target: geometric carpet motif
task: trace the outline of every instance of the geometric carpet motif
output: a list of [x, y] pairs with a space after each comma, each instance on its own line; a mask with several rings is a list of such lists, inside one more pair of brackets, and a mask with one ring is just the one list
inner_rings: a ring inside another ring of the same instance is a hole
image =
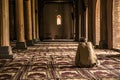
[[0, 59], [0, 80], [120, 80], [120, 53], [110, 50], [103, 50], [95, 49], [95, 52], [97, 56], [100, 63], [100, 64], [91, 68], [82, 68], [76, 67], [74, 63], [75, 61], [75, 57], [78, 44], [79, 43], [73, 42], [40, 42], [42, 43], [38, 43], [33, 46], [28, 47], [28, 49], [26, 50], [13, 50], [13, 54], [14, 58], [12, 60], [8, 59]]

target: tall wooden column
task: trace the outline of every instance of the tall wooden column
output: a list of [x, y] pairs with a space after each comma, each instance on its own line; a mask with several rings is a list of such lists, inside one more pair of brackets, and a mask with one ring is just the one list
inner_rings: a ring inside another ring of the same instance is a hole
[[25, 36], [24, 32], [25, 34], [24, 29], [24, 15], [23, 4], [23, 0], [15, 0], [16, 2], [16, 23], [17, 35], [17, 39], [16, 48], [21, 49], [26, 49], [26, 47], [27, 49], [25, 40]]
[[15, 1], [13, 0], [9, 0], [9, 17], [10, 31], [10, 40], [12, 41], [16, 40], [16, 35], [15, 32], [16, 34], [16, 30], [15, 26], [16, 28], [15, 23]]
[[80, 37], [80, 21], [81, 17], [79, 13], [79, 3], [78, 5], [79, 1], [80, 0], [76, 0], [76, 1], [75, 5], [76, 3], [75, 8], [75, 20], [76, 18], [75, 22], [76, 20], [75, 25], [75, 41], [79, 41]]
[[31, 0], [32, 8], [32, 21], [33, 33], [33, 38], [34, 42], [36, 42], [36, 38], [37, 40], [36, 35], [36, 31], [35, 18], [35, 0]]
[[101, 4], [100, 8], [101, 6], [100, 13], [101, 11], [100, 18], [101, 16], [100, 25], [100, 47], [103, 48], [107, 48], [108, 46], [107, 42], [108, 40], [107, 26], [107, 1], [105, 0], [100, 0], [100, 6]]
[[113, 28], [112, 26], [113, 26], [112, 20], [113, 22], [112, 18], [113, 20], [112, 16], [113, 17], [112, 13], [113, 5], [113, 0], [107, 0], [107, 23], [108, 35], [109, 33], [108, 38], [108, 48], [111, 49], [113, 48], [113, 32], [112, 34], [113, 30], [112, 32]]
[[43, 19], [43, 11], [44, 13], [43, 9], [45, 4], [42, 3], [42, 1], [38, 0], [39, 5], [38, 6], [38, 11], [39, 19], [38, 17], [39, 23], [39, 29], [40, 35], [39, 33], [40, 40], [41, 42], [44, 38], [44, 34], [42, 30], [44, 30], [43, 25], [44, 20]]
[[31, 0], [25, 0], [24, 5], [25, 3], [24, 8], [24, 12], [25, 14], [24, 19], [25, 17], [24, 21], [25, 19], [24, 25], [25, 23], [25, 29], [26, 33], [25, 31], [26, 35], [26, 42], [27, 46], [29, 46], [33, 45], [32, 31], [32, 20], [31, 7]]
[[10, 44], [9, 31], [9, 0], [0, 0], [0, 59], [3, 58], [12, 58], [12, 52]]
[[36, 32], [36, 38], [38, 42], [39, 40], [39, 30], [38, 17], [38, 0], [35, 0], [35, 20]]
[[88, 42], [88, 6], [86, 6], [85, 17], [85, 37]]
[[95, 35], [96, 37], [95, 30], [95, 10], [96, 4], [96, 0], [88, 0], [88, 41], [91, 41], [95, 46]]
[[88, 41], [94, 42], [93, 41], [93, 0], [88, 0]]

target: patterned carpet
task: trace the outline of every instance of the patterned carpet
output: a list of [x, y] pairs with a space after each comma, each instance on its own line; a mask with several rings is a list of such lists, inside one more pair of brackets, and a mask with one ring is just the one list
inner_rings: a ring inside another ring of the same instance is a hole
[[108, 50], [100, 50], [96, 49], [95, 51], [97, 55], [100, 62], [100, 65], [96, 66], [92, 68], [79, 68], [74, 65], [75, 55], [77, 48], [77, 46], [78, 44], [74, 42], [58, 42], [60, 43], [53, 42], [49, 43], [45, 42], [43, 43], [35, 44], [35, 46], [32, 46], [27, 49], [29, 50], [13, 50], [14, 59], [12, 60], [0, 60], [0, 80], [120, 80], [120, 53], [114, 51]]

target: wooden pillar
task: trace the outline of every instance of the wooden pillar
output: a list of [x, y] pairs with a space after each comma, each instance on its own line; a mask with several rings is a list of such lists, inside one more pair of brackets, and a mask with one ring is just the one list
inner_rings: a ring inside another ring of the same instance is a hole
[[92, 27], [93, 31], [92, 29], [93, 33], [92, 31], [93, 39], [93, 45], [96, 45], [96, 28], [95, 23], [96, 25], [96, 18], [95, 20], [96, 15], [95, 17], [96, 13], [96, 4], [97, 0], [93, 0], [92, 9], [93, 9], [92, 20], [92, 25], [93, 23]]
[[32, 8], [32, 21], [33, 33], [33, 40], [35, 43], [37, 38], [36, 37], [36, 31], [35, 18], [35, 0], [31, 0]]
[[72, 7], [72, 14], [71, 12], [72, 17], [72, 21], [71, 34], [71, 39], [75, 39], [75, 16], [74, 5]]
[[38, 16], [39, 24], [38, 22], [39, 26], [39, 36], [41, 42], [44, 38], [44, 36], [42, 35], [44, 35], [42, 30], [44, 30], [43, 27], [43, 9], [45, 4], [43, 4], [43, 2], [39, 0], [38, 1], [38, 5], [39, 3], [38, 8], [38, 12], [39, 18]]
[[75, 22], [76, 20], [75, 25], [75, 41], [79, 41], [80, 37], [80, 23], [81, 15], [79, 13], [79, 0], [76, 0], [76, 1], [75, 5], [76, 3], [75, 8], [75, 20], [76, 18]]
[[23, 5], [23, 0], [15, 0], [16, 4], [16, 26], [17, 34], [17, 38], [16, 47], [14, 48], [21, 49], [26, 49], [26, 47], [27, 49], [25, 40], [25, 36], [24, 32], [25, 34], [24, 29], [24, 12], [23, 8], [24, 10]]
[[36, 32], [36, 38], [38, 42], [39, 40], [39, 30], [38, 17], [38, 0], [35, 0], [35, 20]]
[[85, 14], [86, 18], [85, 16], [85, 25], [86, 23], [85, 28], [85, 35], [87, 42], [88, 40], [88, 6], [87, 6]]
[[15, 1], [13, 0], [9, 0], [9, 16], [10, 30], [10, 40], [12, 41], [16, 40], [16, 35], [15, 32], [16, 34], [15, 23]]
[[82, 0], [81, 0], [80, 4], [81, 2], [80, 6], [81, 4], [81, 14], [80, 12], [81, 16], [81, 37], [87, 38], [86, 37], [86, 26], [84, 25], [86, 25], [85, 21], [86, 23], [85, 19], [86, 21], [86, 5], [84, 1]]
[[0, 0], [0, 59], [3, 58], [12, 58], [12, 52], [10, 44], [9, 31], [9, 0]]
[[100, 45], [99, 43], [100, 48], [108, 48], [108, 42], [107, 44], [108, 40], [107, 26], [107, 0], [100, 0], [100, 6], [101, 4], [100, 8], [101, 6], [100, 13], [101, 11], [100, 18], [101, 18], [100, 23]]
[[27, 46], [32, 46], [33, 44], [32, 30], [32, 20], [31, 7], [31, 0], [25, 0], [24, 5], [24, 14], [25, 12], [24, 19], [25, 17], [24, 21], [25, 19], [24, 25], [25, 23], [25, 29], [26, 33], [25, 31], [26, 35], [26, 42]]
[[84, 10], [85, 8], [84, 15], [84, 36], [88, 42], [88, 18], [89, 20], [88, 15], [89, 17], [88, 12], [88, 0], [83, 0], [84, 4]]
[[95, 31], [95, 10], [96, 0], [88, 0], [88, 41], [91, 41], [95, 46], [95, 34], [96, 36]]
[[108, 38], [108, 48], [111, 49], [113, 48], [113, 34], [112, 31], [113, 33], [112, 29], [113, 31], [112, 24], [112, 14], [113, 4], [113, 0], [107, 0], [107, 23], [108, 35], [109, 33]]
[[85, 25], [85, 21], [84, 23], [85, 19], [85, 16], [87, 16], [83, 14], [85, 14], [86, 6], [86, 5], [83, 0], [77, 0], [76, 3], [76, 39], [78, 42], [81, 37], [86, 37], [86, 32], [85, 32], [86, 30]]
[[95, 35], [96, 33], [95, 38], [95, 43], [97, 48], [99, 46], [100, 38], [100, 0], [97, 0], [96, 5], [96, 10], [95, 8], [96, 12], [95, 10], [96, 14], [95, 17], [96, 15], [95, 20]]
[[93, 0], [91, 1], [92, 0], [88, 0], [88, 41], [94, 42], [93, 41], [93, 22], [92, 24], [93, 20], [92, 22], [93, 18], [93, 14], [92, 16], [93, 12], [93, 10], [92, 3], [93, 5]]

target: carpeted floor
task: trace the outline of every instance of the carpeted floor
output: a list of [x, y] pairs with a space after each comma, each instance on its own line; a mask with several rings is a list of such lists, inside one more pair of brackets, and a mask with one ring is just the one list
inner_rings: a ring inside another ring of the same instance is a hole
[[30, 47], [26, 50], [13, 50], [14, 59], [12, 60], [0, 60], [0, 80], [120, 80], [120, 53], [114, 51], [108, 50], [100, 50], [96, 49], [95, 51], [100, 62], [100, 65], [96, 66], [92, 68], [79, 68], [74, 65], [74, 60], [77, 47], [78, 44], [74, 42], [61, 42], [57, 43], [55, 42], [51, 42], [49, 43], [45, 42], [43, 43], [35, 44], [35, 46], [32, 46]]

